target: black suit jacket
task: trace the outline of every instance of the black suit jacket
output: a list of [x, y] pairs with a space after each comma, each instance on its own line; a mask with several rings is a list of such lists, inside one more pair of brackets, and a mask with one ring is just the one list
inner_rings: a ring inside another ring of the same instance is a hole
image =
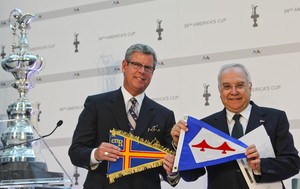
[[[90, 165], [90, 156], [93, 149], [97, 147], [103, 142], [109, 142], [109, 131], [113, 129], [123, 130], [124, 131], [129, 132], [128, 121], [123, 96], [120, 88], [118, 90], [110, 92], [87, 97], [87, 98], [84, 104], [84, 108], [79, 117], [77, 126], [74, 132], [72, 143], [69, 149], [69, 155], [72, 162], [75, 166], [82, 167], [88, 169], [88, 172], [86, 180], [84, 184], [84, 188], [111, 189], [161, 189], [159, 173], [166, 179], [166, 173], [162, 166], [160, 167], [147, 170], [127, 176], [116, 179], [114, 183], [109, 184], [106, 174], [107, 172], [107, 161], [103, 161], [95, 170], [91, 170]], [[145, 96], [140, 111], [136, 128], [133, 134], [149, 141], [156, 139], [164, 146], [172, 149], [170, 131], [175, 122], [174, 112], [157, 103]], [[154, 126], [158, 126], [157, 130], [149, 129]]]
[[[247, 133], [262, 125], [263, 124], [270, 138], [273, 148], [275, 152], [276, 158], [261, 158], [261, 168], [262, 176], [255, 176], [256, 182], [271, 182], [284, 180], [298, 173], [299, 172], [300, 162], [298, 152], [294, 146], [293, 138], [289, 131], [289, 123], [285, 112], [271, 108], [259, 107], [251, 101], [252, 109], [246, 131]], [[194, 181], [207, 172], [208, 174], [208, 189], [218, 189], [222, 188], [239, 189], [249, 189], [236, 161], [229, 161], [231, 162], [206, 167], [206, 170], [203, 168], [185, 171], [181, 172], [181, 177], [187, 181]], [[223, 110], [201, 120], [207, 123], [228, 134], [229, 134], [228, 126], [227, 124], [226, 109]], [[256, 140], [260, 140], [254, 137], [253, 142], [254, 145]]]

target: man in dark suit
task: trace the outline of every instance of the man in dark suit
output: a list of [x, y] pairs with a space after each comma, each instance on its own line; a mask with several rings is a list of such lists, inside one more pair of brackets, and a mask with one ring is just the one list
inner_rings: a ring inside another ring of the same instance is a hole
[[[252, 170], [255, 179], [257, 183], [267, 183], [284, 180], [295, 175], [299, 172], [300, 162], [298, 152], [294, 146], [293, 138], [289, 130], [289, 123], [285, 112], [276, 109], [258, 106], [250, 100], [252, 85], [250, 75], [246, 68], [240, 64], [230, 64], [222, 67], [218, 76], [218, 86], [221, 100], [225, 107], [222, 111], [218, 112], [207, 117], [201, 120], [226, 133], [234, 135], [235, 131], [234, 126], [236, 121], [233, 120], [236, 114], [240, 115], [239, 122], [241, 135], [249, 132], [262, 125], [265, 127], [266, 131], [270, 138], [276, 157], [274, 158], [260, 158], [259, 153], [255, 146], [255, 141], [260, 138], [253, 138], [253, 144], [249, 146], [246, 150], [247, 161]], [[247, 189], [249, 188], [236, 161], [229, 162], [192, 170], [188, 170], [180, 172], [181, 177], [186, 181], [194, 181], [207, 172], [207, 181], [208, 189], [218, 189], [222, 188], [239, 189]], [[177, 146], [179, 135], [181, 129], [188, 131], [187, 123], [181, 120], [173, 127], [171, 133], [175, 146]], [[283, 183], [281, 188], [284, 188]]]
[[[156, 54], [152, 48], [143, 44], [136, 44], [129, 47], [126, 52], [125, 58], [122, 62], [122, 70], [124, 77], [123, 86], [114, 91], [86, 97], [84, 108], [79, 117], [77, 126], [74, 132], [72, 143], [69, 149], [69, 155], [72, 162], [75, 166], [82, 167], [88, 169], [88, 173], [84, 185], [84, 189], [161, 189], [161, 184], [160, 175], [174, 187], [179, 181], [179, 176], [170, 174], [170, 168], [174, 160], [174, 156], [168, 153], [164, 159], [164, 166], [150, 169], [116, 179], [114, 183], [110, 184], [107, 177], [107, 167], [108, 161], [113, 162], [119, 160], [120, 148], [109, 143], [109, 132], [113, 129], [122, 130], [127, 132], [131, 132], [135, 135], [149, 141], [158, 140], [162, 146], [172, 148], [170, 131], [175, 122], [174, 112], [152, 100], [145, 95], [145, 91], [151, 81], [157, 61]], [[129, 123], [128, 111], [132, 105], [130, 100], [133, 96], [136, 100], [135, 105], [135, 113], [138, 117], [135, 123]]]

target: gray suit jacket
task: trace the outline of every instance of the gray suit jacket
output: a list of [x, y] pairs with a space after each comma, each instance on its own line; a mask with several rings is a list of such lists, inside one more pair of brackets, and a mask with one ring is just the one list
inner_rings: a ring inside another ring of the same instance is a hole
[[[77, 126], [74, 132], [72, 143], [69, 149], [69, 155], [72, 162], [75, 166], [82, 167], [88, 169], [88, 174], [83, 188], [112, 189], [161, 189], [159, 173], [166, 179], [166, 173], [163, 167], [154, 168], [127, 176], [122, 177], [117, 179], [113, 184], [109, 184], [106, 174], [107, 170], [107, 162], [105, 161], [99, 164], [98, 168], [95, 170], [90, 170], [90, 155], [93, 149], [97, 147], [103, 142], [109, 142], [109, 131], [113, 129], [123, 130], [124, 131], [129, 132], [128, 121], [123, 96], [120, 88], [118, 90], [110, 92], [87, 97], [84, 106], [84, 108], [79, 117]], [[172, 127], [175, 123], [175, 118], [173, 112], [145, 96], [140, 111], [134, 135], [139, 136], [144, 139], [151, 141], [156, 138], [162, 145], [171, 149], [172, 149], [170, 132]], [[159, 129], [153, 130], [153, 126]]]

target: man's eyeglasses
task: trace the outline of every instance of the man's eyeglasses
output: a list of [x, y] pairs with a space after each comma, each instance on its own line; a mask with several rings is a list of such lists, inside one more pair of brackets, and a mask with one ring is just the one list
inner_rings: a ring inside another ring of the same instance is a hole
[[222, 84], [221, 87], [222, 90], [232, 90], [234, 87], [236, 90], [240, 90], [245, 88], [247, 84], [243, 82], [239, 82], [241, 83], [235, 83], [237, 84], [233, 85], [226, 83]]
[[136, 62], [127, 62], [132, 65], [133, 65], [134, 70], [135, 69], [139, 69], [138, 70], [142, 68], [143, 66], [145, 73], [152, 73], [155, 69], [155, 67], [150, 66], [146, 66], [140, 63]]

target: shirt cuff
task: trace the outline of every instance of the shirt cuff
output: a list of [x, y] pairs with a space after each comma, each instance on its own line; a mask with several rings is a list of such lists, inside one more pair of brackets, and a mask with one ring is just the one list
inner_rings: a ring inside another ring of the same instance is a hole
[[180, 175], [179, 172], [174, 172], [176, 173], [172, 173], [169, 175], [168, 173], [167, 178], [168, 182], [172, 185], [177, 185], [180, 179]]
[[253, 169], [253, 174], [259, 176], [261, 175], [261, 172], [254, 170]]
[[94, 155], [97, 148], [94, 148], [91, 153], [90, 160], [90, 166], [92, 170], [94, 170], [98, 167], [99, 163], [103, 162], [101, 161], [99, 161], [95, 159], [95, 155]]

